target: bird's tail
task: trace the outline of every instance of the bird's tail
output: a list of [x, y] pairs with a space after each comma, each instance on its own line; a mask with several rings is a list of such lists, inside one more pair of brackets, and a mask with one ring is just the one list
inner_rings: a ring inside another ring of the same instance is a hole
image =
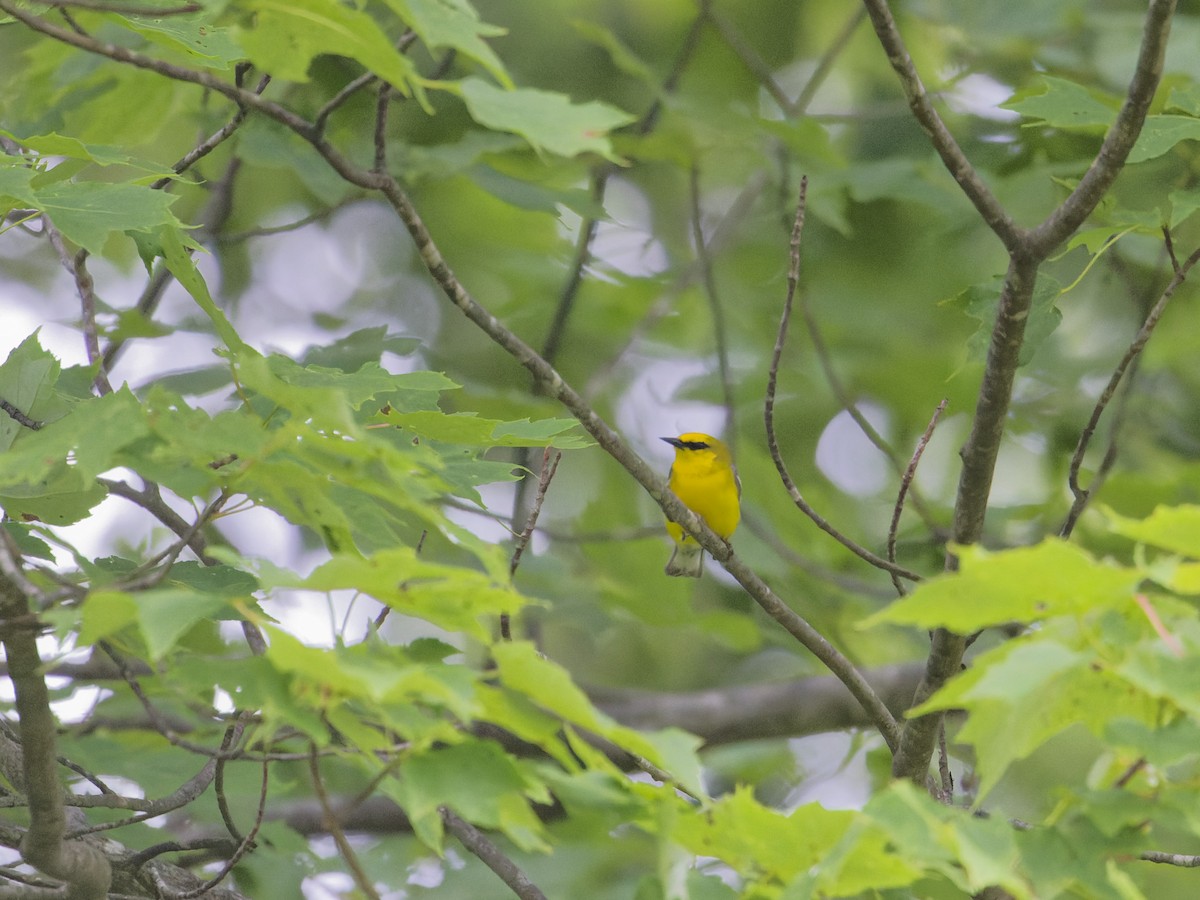
[[703, 571], [704, 551], [698, 544], [692, 541], [675, 544], [673, 552], [665, 568], [666, 574], [672, 576], [700, 577]]

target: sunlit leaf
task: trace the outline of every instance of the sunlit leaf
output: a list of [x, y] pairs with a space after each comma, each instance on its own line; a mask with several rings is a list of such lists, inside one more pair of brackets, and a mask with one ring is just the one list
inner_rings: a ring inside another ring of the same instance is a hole
[[960, 570], [922, 582], [912, 593], [866, 620], [868, 626], [886, 622], [914, 624], [925, 628], [944, 627], [963, 634], [1007, 622], [1032, 622], [1055, 615], [1067, 615], [1129, 602], [1132, 590], [1141, 577], [1135, 570], [1097, 561], [1075, 546], [1053, 539], [1032, 547], [992, 553], [975, 547], [960, 549]]

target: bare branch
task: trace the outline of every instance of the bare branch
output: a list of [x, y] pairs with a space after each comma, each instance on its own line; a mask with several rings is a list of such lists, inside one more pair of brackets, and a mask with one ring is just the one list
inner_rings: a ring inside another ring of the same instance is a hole
[[515, 863], [481, 832], [468, 822], [462, 819], [445, 806], [440, 811], [447, 829], [456, 836], [469, 851], [483, 862], [522, 900], [547, 900], [542, 892]]
[[[676, 727], [702, 738], [707, 746], [782, 737], [795, 737], [872, 726], [872, 721], [838, 678], [831, 676], [817, 676], [786, 681], [739, 685], [686, 692], [661, 692], [626, 689], [588, 688], [588, 695], [598, 707], [618, 721], [634, 728], [655, 730]], [[917, 662], [868, 670], [862, 673], [886, 705], [898, 716], [907, 708], [924, 668]]]
[[[510, 564], [510, 577], [515, 575], [525, 549], [533, 534], [550, 482], [553, 478], [561, 458], [561, 452], [555, 451], [551, 454], [551, 447], [544, 449], [541, 472], [533, 504], [529, 512], [525, 527], [516, 539]], [[506, 611], [500, 614], [499, 625], [501, 640], [511, 640], [511, 629], [510, 616]]]
[[117, 2], [108, 2], [108, 0], [37, 0], [42, 4], [59, 8], [66, 12], [67, 8], [73, 8], [124, 15], [138, 15], [155, 17], [181, 15], [202, 11], [204, 7], [199, 3], [186, 3], [173, 7], [164, 7]]
[[[939, 404], [921, 437], [903, 474], [888, 533], [887, 546], [888, 560], [894, 563], [896, 559], [896, 542], [899, 524], [903, 510], [906, 495], [915, 476], [920, 460], [938, 422], [948, 403], [948, 399], [943, 399]], [[905, 590], [896, 573], [891, 573], [892, 581], [898, 593], [903, 597]]]
[[342, 829], [338, 816], [334, 814], [329, 798], [320, 773], [319, 758], [313, 744], [309, 762], [310, 775], [315, 794], [321, 806], [325, 827], [336, 843], [339, 852], [359, 890], [370, 900], [380, 900], [380, 896], [370, 878], [362, 867], [358, 857]]
[[1186, 868], [1200, 867], [1200, 855], [1191, 855], [1170, 853], [1159, 851], [1145, 851], [1138, 856], [1140, 860]]
[[560, 451], [554, 451], [548, 446], [544, 451], [542, 467], [534, 502], [524, 529], [517, 537], [510, 564], [510, 575], [515, 575], [524, 551], [534, 531], [549, 485], [555, 474], [562, 455]]
[[2, 411], [15, 421], [21, 425], [32, 430], [38, 430], [42, 428], [44, 423], [32, 419], [19, 409], [5, 399], [0, 398], [0, 411]]
[[802, 177], [796, 214], [790, 240], [790, 262], [787, 279], [787, 291], [769, 371], [764, 408], [764, 417], [769, 451], [785, 488], [796, 506], [820, 528], [856, 555], [872, 565], [894, 575], [916, 581], [921, 580], [919, 575], [878, 556], [843, 534], [807, 503], [792, 478], [779, 448], [774, 422], [774, 410], [778, 373], [799, 280], [801, 241], [805, 217], [807, 179]]
[[387, 171], [387, 128], [388, 114], [392, 93], [392, 86], [384, 82], [379, 85], [377, 93], [374, 135], [374, 158], [373, 171], [378, 172]]
[[867, 15], [866, 7], [858, 7], [850, 16], [836, 36], [830, 41], [811, 75], [794, 102], [790, 106], [788, 112], [792, 117], [804, 114], [831, 71], [836, 60], [848, 45], [854, 34]]
[[735, 404], [732, 375], [730, 370], [724, 312], [717, 289], [709, 243], [705, 240], [702, 217], [699, 167], [694, 160], [689, 172], [689, 191], [691, 211], [693, 241], [701, 276], [701, 280], [708, 303], [712, 320], [725, 415], [724, 432], [727, 436], [726, 441], [732, 444], [736, 436]]
[[[1122, 358], [1118, 363], [1094, 407], [1092, 413], [1079, 438], [1069, 466], [1068, 481], [1074, 500], [1059, 532], [1064, 538], [1070, 535], [1087, 505], [1095, 488], [1095, 483], [1089, 488], [1082, 487], [1079, 477], [1085, 455], [1103, 414], [1118, 389], [1126, 372], [1138, 357], [1148, 342], [1174, 294], [1200, 259], [1200, 249], [1195, 250], [1181, 265], [1175, 258], [1173, 247], [1170, 247], [1170, 254], [1175, 274], [1147, 316]], [[1111, 448], [1105, 459], [1112, 455]]]
[[890, 10], [887, 0], [863, 0], [881, 45], [900, 81], [913, 116], [929, 136], [934, 148], [950, 173], [984, 220], [1012, 253], [1024, 247], [1025, 234], [1013, 221], [970, 163], [930, 101]]
[[88, 252], [81, 248], [73, 257], [67, 248], [60, 232], [48, 216], [43, 216], [43, 225], [46, 234], [59, 257], [63, 267], [73, 278], [81, 303], [81, 318], [85, 347], [89, 364], [96, 368], [94, 387], [102, 394], [112, 393], [113, 389], [102, 366], [96, 318], [94, 282], [86, 266]]
[[1097, 156], [1073, 191], [1042, 224], [1029, 233], [1024, 250], [1043, 259], [1073, 233], [1093, 211], [1107, 193], [1121, 170], [1140, 133], [1162, 75], [1164, 57], [1177, 0], [1150, 0], [1143, 28], [1142, 38], [1135, 70], [1119, 113], [1107, 133]]

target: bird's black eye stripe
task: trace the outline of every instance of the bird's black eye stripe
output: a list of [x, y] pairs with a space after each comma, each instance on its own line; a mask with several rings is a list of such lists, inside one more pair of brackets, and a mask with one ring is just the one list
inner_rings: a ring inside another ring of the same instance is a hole
[[710, 445], [706, 442], [700, 441], [684, 441], [679, 445], [688, 450], [699, 450], [708, 449]]

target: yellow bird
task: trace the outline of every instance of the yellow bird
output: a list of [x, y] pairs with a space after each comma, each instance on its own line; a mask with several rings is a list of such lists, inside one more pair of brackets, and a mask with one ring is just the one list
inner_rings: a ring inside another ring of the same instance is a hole
[[[728, 447], [712, 436], [701, 433], [685, 433], [675, 437], [660, 438], [675, 448], [675, 459], [669, 474], [669, 488], [684, 504], [703, 519], [716, 534], [728, 542], [740, 520], [741, 484]], [[679, 524], [668, 520], [665, 527], [676, 544], [665, 569], [667, 575], [700, 577], [703, 570], [703, 549]]]

